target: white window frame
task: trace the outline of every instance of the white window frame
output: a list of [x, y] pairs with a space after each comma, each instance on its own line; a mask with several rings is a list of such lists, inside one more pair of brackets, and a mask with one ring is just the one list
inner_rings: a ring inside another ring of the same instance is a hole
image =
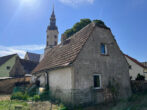
[[[94, 74], [93, 77], [93, 85], [94, 89], [101, 89], [102, 87], [102, 85], [101, 74]], [[94, 78], [95, 76], [99, 76], [100, 83], [100, 87], [94, 87]]]

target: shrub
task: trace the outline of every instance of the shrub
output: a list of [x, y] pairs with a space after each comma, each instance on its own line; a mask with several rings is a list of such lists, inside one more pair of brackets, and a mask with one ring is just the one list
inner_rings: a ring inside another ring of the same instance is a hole
[[34, 95], [33, 98], [34, 101], [39, 101], [40, 100], [40, 96], [38, 95]]
[[58, 109], [59, 110], [67, 110], [66, 106], [65, 106], [62, 104], [61, 104]]
[[145, 80], [145, 76], [144, 76], [139, 73], [137, 76], [136, 80], [140, 81], [144, 81]]
[[15, 92], [17, 93], [13, 93], [11, 97], [11, 100], [17, 99], [18, 100], [28, 100], [29, 97], [27, 93], [19, 92]]
[[35, 85], [34, 85], [27, 90], [28, 95], [33, 97], [33, 96], [38, 94], [39, 87]]

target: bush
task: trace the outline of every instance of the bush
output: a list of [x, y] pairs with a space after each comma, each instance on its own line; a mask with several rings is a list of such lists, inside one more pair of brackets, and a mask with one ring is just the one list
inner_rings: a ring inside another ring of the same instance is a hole
[[145, 76], [144, 76], [139, 73], [137, 76], [136, 80], [140, 81], [144, 81], [145, 80]]
[[33, 98], [34, 101], [39, 101], [40, 100], [40, 96], [38, 95], [34, 95]]
[[11, 97], [11, 100], [17, 99], [18, 100], [28, 100], [29, 97], [27, 93], [19, 92], [15, 92], [17, 93], [13, 93]]
[[65, 107], [62, 103], [58, 109], [59, 110], [67, 110], [66, 105]]
[[32, 97], [35, 95], [37, 95], [39, 90], [39, 87], [35, 85], [32, 86], [32, 87], [27, 90], [28, 95]]

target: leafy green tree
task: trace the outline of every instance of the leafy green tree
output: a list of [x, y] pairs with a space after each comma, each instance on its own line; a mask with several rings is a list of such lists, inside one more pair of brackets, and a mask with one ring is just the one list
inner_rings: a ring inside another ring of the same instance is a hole
[[67, 37], [65, 39], [69, 38], [71, 36], [75, 33], [81, 30], [82, 28], [91, 23], [91, 20], [89, 19], [81, 19], [80, 22], [78, 22], [75, 24], [74, 25], [71, 29], [67, 29], [64, 33], [64, 35]]
[[104, 23], [103, 21], [99, 20], [95, 20], [91, 21], [90, 19], [81, 19], [80, 22], [78, 22], [75, 24], [74, 25], [72, 28], [68, 29], [64, 32], [62, 37], [64, 38], [61, 38], [65, 40], [70, 37], [74, 34], [79, 31], [86, 26], [92, 22], [93, 22], [98, 26], [107, 28], [107, 27]]

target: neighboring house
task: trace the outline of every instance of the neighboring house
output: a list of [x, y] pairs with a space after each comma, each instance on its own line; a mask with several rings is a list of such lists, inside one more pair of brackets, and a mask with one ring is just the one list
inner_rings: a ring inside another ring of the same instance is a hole
[[145, 76], [147, 81], [147, 62], [146, 62], [141, 63], [145, 66], [144, 73], [146, 73]]
[[34, 61], [35, 62], [39, 62], [41, 57], [41, 55], [39, 54], [34, 53], [26, 52], [26, 54], [24, 58], [26, 60]]
[[17, 57], [18, 59], [18, 55], [17, 54], [13, 54], [11, 55], [0, 57], [0, 77], [9, 77], [9, 74], [15, 63]]
[[108, 91], [107, 91], [110, 85], [113, 85], [119, 94], [119, 98], [128, 98], [131, 94], [130, 82], [129, 73], [129, 66], [125, 58], [117, 44], [117, 43], [109, 28], [99, 25], [100, 24], [91, 23], [75, 34], [68, 39], [63, 42], [52, 49], [45, 55], [43, 59], [33, 71], [32, 74], [32, 83], [40, 81], [40, 86], [44, 86], [48, 83], [51, 91], [51, 95], [66, 104], [72, 105], [91, 104], [97, 104], [105, 101], [110, 95]]
[[142, 62], [143, 65], [147, 67], [147, 62]]
[[20, 77], [32, 75], [30, 74], [34, 68], [38, 65], [38, 62], [34, 62], [29, 60], [25, 60], [23, 59], [17, 58], [15, 63], [13, 67], [10, 72], [10, 77]]
[[138, 74], [145, 76], [146, 81], [147, 79], [147, 73], [146, 69], [147, 67], [135, 59], [127, 55], [125, 55], [126, 58], [129, 65], [129, 72], [131, 80], [135, 80], [136, 79]]

